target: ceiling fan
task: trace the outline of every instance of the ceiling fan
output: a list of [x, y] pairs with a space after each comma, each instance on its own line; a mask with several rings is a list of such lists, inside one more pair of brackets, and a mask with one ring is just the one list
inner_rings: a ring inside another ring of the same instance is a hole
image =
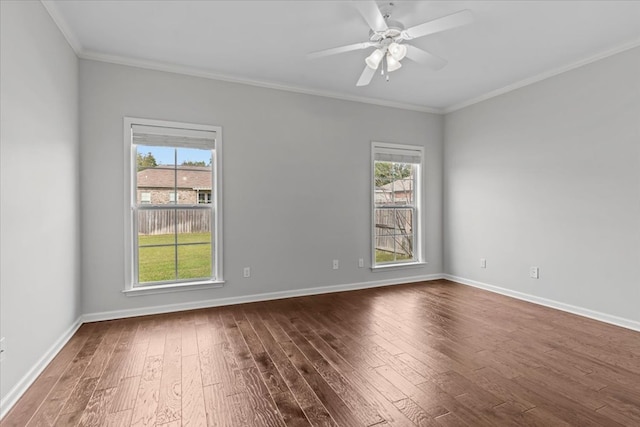
[[365, 86], [370, 83], [377, 69], [381, 66], [381, 74], [386, 74], [387, 82], [389, 78], [388, 73], [399, 69], [402, 65], [400, 61], [406, 57], [416, 62], [426, 65], [435, 70], [441, 69], [448, 62], [444, 59], [404, 42], [465, 25], [473, 21], [473, 16], [470, 10], [463, 10], [406, 29], [400, 22], [390, 20], [391, 13], [394, 7], [394, 3], [387, 3], [380, 9], [374, 0], [367, 1], [354, 1], [353, 3], [370, 28], [369, 41], [313, 52], [307, 56], [311, 59], [374, 47], [376, 48], [365, 60], [366, 66], [355, 86]]

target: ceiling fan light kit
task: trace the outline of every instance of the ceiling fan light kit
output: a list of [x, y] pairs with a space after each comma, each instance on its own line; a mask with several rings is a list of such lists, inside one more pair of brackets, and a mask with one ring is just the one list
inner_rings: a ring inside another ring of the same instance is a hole
[[406, 56], [407, 52], [407, 47], [404, 45], [394, 42], [389, 45], [388, 49], [388, 53], [397, 61], [401, 61]]
[[397, 70], [402, 67], [402, 64], [389, 53], [387, 53], [386, 58], [386, 65], [387, 65], [386, 69], [389, 73], [390, 72]]
[[385, 56], [385, 52], [381, 49], [377, 48], [379, 49], [374, 50], [372, 54], [368, 56], [365, 60], [365, 62], [371, 69], [375, 70], [379, 67], [380, 63], [384, 57]]
[[382, 76], [387, 71], [386, 81], [389, 81], [388, 73], [397, 70], [402, 67], [401, 61], [406, 57], [413, 61], [430, 67], [435, 70], [442, 68], [446, 63], [444, 59], [411, 45], [403, 44], [403, 42], [458, 27], [472, 22], [473, 16], [469, 10], [464, 10], [405, 29], [401, 23], [389, 19], [394, 6], [393, 2], [384, 4], [382, 11], [374, 0], [352, 2], [370, 28], [369, 41], [324, 50], [307, 55], [310, 59], [374, 47], [376, 48], [365, 60], [366, 65], [356, 85], [365, 86], [371, 82], [376, 71], [382, 63]]

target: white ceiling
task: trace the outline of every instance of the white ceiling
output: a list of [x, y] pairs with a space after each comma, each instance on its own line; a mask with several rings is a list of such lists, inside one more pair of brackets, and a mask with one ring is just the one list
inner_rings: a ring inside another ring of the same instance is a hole
[[447, 59], [449, 64], [438, 72], [405, 59], [401, 69], [392, 73], [389, 83], [377, 74], [369, 86], [356, 88], [355, 84], [364, 67], [364, 59], [373, 48], [312, 60], [305, 57], [310, 52], [368, 40], [368, 26], [350, 1], [122, 1], [65, 1], [43, 2], [80, 57], [149, 66], [153, 68], [182, 70], [187, 73], [345, 98], [412, 107], [425, 110], [450, 111], [458, 107], [622, 49], [640, 45], [640, 1], [396, 1], [392, 18], [408, 27], [464, 9], [472, 10], [476, 20], [470, 25], [410, 41], [416, 46]]

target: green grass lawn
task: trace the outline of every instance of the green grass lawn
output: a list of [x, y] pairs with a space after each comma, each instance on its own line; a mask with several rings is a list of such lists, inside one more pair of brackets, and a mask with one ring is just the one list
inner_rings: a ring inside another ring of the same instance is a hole
[[410, 256], [402, 254], [396, 254], [394, 259], [394, 253], [380, 250], [376, 250], [376, 254], [375, 255], [376, 259], [376, 263], [383, 263], [387, 262], [400, 261], [411, 260]]
[[[139, 283], [144, 283], [185, 279], [208, 278], [212, 275], [210, 233], [190, 233], [188, 234], [179, 234], [177, 250], [178, 259], [177, 278], [175, 260], [176, 254], [175, 235], [171, 234], [145, 236], [141, 234], [138, 239], [139, 243]], [[376, 263], [411, 260], [409, 256], [398, 253], [395, 258], [392, 252], [376, 250]], [[179, 245], [186, 243], [203, 243], [196, 245]], [[169, 245], [167, 246], [150, 246], [152, 245]]]
[[[139, 283], [144, 283], [161, 281], [202, 278], [208, 278], [212, 275], [210, 233], [178, 234], [178, 247], [174, 246], [175, 240], [175, 235], [171, 234], [146, 236], [141, 234], [138, 239], [139, 243]], [[201, 244], [180, 246], [186, 243], [203, 243]], [[176, 248], [177, 252], [177, 278], [176, 275]], [[148, 245], [172, 245], [170, 246], [152, 246]]]

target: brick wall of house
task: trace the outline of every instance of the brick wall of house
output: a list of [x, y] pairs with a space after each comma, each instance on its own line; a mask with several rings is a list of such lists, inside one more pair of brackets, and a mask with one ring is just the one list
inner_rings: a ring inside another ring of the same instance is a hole
[[[146, 188], [137, 190], [137, 203], [142, 204], [142, 193], [150, 193], [150, 204], [170, 204], [170, 196], [171, 190], [164, 188], [162, 189]], [[178, 200], [178, 204], [198, 204], [197, 193], [195, 190], [187, 189], [178, 189], [177, 192]]]

